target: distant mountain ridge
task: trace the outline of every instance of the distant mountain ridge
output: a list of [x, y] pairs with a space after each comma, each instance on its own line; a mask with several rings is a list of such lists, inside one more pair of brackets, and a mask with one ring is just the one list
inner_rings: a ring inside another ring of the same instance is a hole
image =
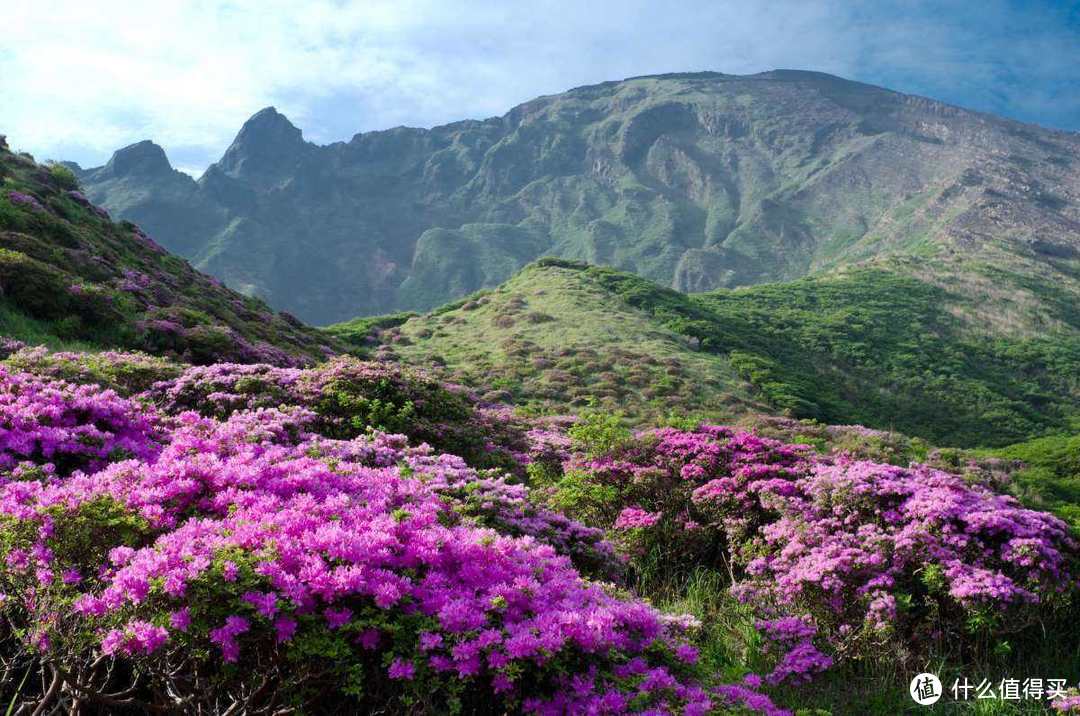
[[431, 129], [398, 128], [355, 135], [350, 141], [321, 146], [305, 142], [300, 131], [272, 107], [248, 119], [222, 158], [197, 181], [170, 167], [159, 147], [143, 142], [119, 151], [105, 167], [77, 171], [88, 196], [117, 215], [145, 226], [164, 244], [230, 285], [317, 324], [403, 309], [424, 310], [504, 280], [534, 258], [550, 255], [620, 268], [686, 292], [794, 279], [886, 255], [934, 256], [936, 261], [1005, 267], [1024, 277], [1076, 287], [1075, 263], [1080, 255], [1080, 136], [1036, 127], [818, 73], [780, 70], [745, 77], [704, 72], [640, 77], [588, 86], [526, 102], [499, 118], [464, 121]]

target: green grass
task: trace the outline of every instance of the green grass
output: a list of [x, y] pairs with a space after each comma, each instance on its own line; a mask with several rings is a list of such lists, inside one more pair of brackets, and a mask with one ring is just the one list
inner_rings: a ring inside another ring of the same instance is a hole
[[396, 328], [418, 314], [411, 312], [403, 312], [381, 316], [360, 317], [324, 328], [325, 332], [345, 343], [349, 348], [351, 353], [360, 357], [370, 357], [374, 342], [372, 337], [379, 332]]
[[62, 351], [90, 351], [98, 349], [98, 343], [81, 340], [76, 340], [60, 337], [64, 327], [58, 326], [56, 321], [46, 321], [33, 319], [12, 306], [6, 301], [0, 299], [0, 335], [19, 340], [31, 345], [44, 345], [51, 350]]

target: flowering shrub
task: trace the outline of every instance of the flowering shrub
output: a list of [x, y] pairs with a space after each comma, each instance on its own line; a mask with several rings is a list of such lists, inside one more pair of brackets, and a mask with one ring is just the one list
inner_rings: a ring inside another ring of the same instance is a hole
[[509, 483], [505, 477], [482, 476], [467, 466], [461, 458], [451, 455], [433, 455], [431, 449], [413, 449], [405, 459], [405, 464], [439, 493], [454, 500], [456, 511], [485, 525], [513, 535], [528, 535], [553, 546], [558, 551], [571, 557], [575, 565], [582, 573], [607, 579], [617, 579], [622, 575], [625, 565], [615, 552], [614, 546], [605, 540], [603, 530], [588, 527], [561, 514], [536, 505], [529, 499], [529, 490], [524, 485]]
[[1054, 699], [1051, 703], [1052, 708], [1059, 713], [1074, 714], [1080, 713], [1080, 694], [1071, 692], [1065, 696], [1060, 698]]
[[17, 206], [23, 207], [35, 212], [44, 212], [45, 210], [39, 201], [34, 196], [13, 190], [7, 193], [7, 197], [10, 202]]
[[0, 367], [0, 474], [21, 479], [29, 471], [49, 475], [66, 475], [76, 469], [93, 470], [110, 461], [126, 455], [146, 459], [154, 457], [160, 448], [157, 416], [111, 391], [103, 391], [95, 386], [79, 386], [60, 381], [42, 380], [28, 374], [10, 372]]
[[759, 555], [746, 564], [750, 578], [736, 588], [740, 598], [809, 610], [837, 650], [858, 653], [902, 653], [902, 648], [920, 648], [944, 640], [963, 644], [973, 625], [981, 625], [980, 632], [997, 633], [1026, 626], [1042, 606], [1044, 614], [1076, 587], [1074, 562], [1076, 546], [1063, 522], [1048, 514], [1024, 509], [1011, 497], [1001, 496], [949, 474], [924, 467], [904, 468], [841, 459], [831, 464], [821, 460], [796, 482], [746, 485], [758, 502], [748, 508], [743, 499], [705, 485], [698, 500], [715, 505], [723, 516], [730, 510], [776, 515], [751, 538]]
[[0, 336], [0, 359], [7, 359], [12, 355], [26, 348], [26, 344], [22, 341], [12, 338], [4, 336]]
[[147, 390], [156, 383], [179, 376], [182, 370], [180, 365], [163, 358], [135, 352], [105, 351], [98, 353], [50, 352], [42, 347], [12, 346], [16, 349], [3, 362], [13, 370], [31, 373], [40, 377], [82, 384], [96, 384], [113, 390], [123, 396], [132, 396]]
[[147, 395], [169, 413], [192, 408], [207, 416], [223, 418], [239, 410], [288, 405], [309, 409], [319, 417], [313, 428], [325, 436], [348, 439], [372, 429], [407, 434], [414, 443], [427, 443], [440, 451], [453, 453], [478, 466], [496, 466], [521, 472], [520, 459], [530, 449], [524, 435], [528, 427], [502, 411], [483, 409], [465, 392], [451, 390], [425, 373], [397, 366], [340, 357], [312, 369], [279, 368], [269, 365], [220, 364], [188, 368], [182, 375], [154, 386]]
[[589, 523], [613, 529], [613, 537], [633, 558], [640, 571], [650, 571], [650, 564], [663, 564], [664, 574], [675, 574], [702, 566], [723, 567], [728, 541], [724, 528], [693, 497], [710, 475], [753, 474], [764, 477], [792, 475], [808, 458], [808, 450], [720, 427], [708, 426], [695, 433], [666, 428], [640, 434], [636, 439], [605, 437], [599, 444], [615, 446], [597, 457], [578, 455], [566, 463], [567, 473], [549, 498], [551, 504]]
[[[24, 657], [65, 689], [39, 694], [45, 703], [60, 693], [76, 693], [89, 703], [175, 710], [268, 709], [284, 703], [382, 705], [392, 698], [427, 708], [500, 706], [541, 713], [659, 709], [703, 714], [713, 697], [689, 676], [697, 654], [685, 644], [679, 621], [581, 578], [566, 556], [531, 536], [512, 537], [461, 518], [451, 494], [478, 479], [459, 460], [408, 448], [404, 438], [379, 434], [339, 441], [308, 432], [321, 418], [303, 408], [240, 410], [223, 422], [187, 411], [173, 417], [163, 449], [147, 438], [155, 416], [112, 394], [3, 371], [6, 450], [38, 466], [52, 465], [60, 452], [84, 459], [85, 471], [51, 470], [0, 485], [0, 542], [3, 638], [21, 641]], [[93, 435], [94, 449], [86, 455], [76, 436]], [[128, 460], [105, 447], [124, 444]]]
[[818, 630], [808, 619], [797, 617], [783, 617], [770, 620], [760, 620], [755, 624], [765, 637], [768, 651], [778, 649], [780, 654], [777, 664], [768, 676], [769, 682], [776, 684], [789, 680], [797, 683], [808, 681], [816, 674], [829, 668], [833, 663], [833, 659], [819, 651], [812, 641]]
[[300, 375], [299, 369], [286, 369], [264, 364], [249, 365], [226, 363], [190, 367], [172, 379], [160, 381], [151, 387], [148, 394], [165, 412], [174, 413], [186, 410], [195, 410], [208, 417], [226, 418], [235, 411], [278, 406], [295, 402], [292, 389]]
[[1050, 614], [1076, 592], [1076, 545], [1064, 523], [1051, 515], [1024, 508], [1014, 499], [950, 474], [922, 466], [910, 468], [817, 455], [807, 446], [790, 445], [721, 427], [702, 426], [692, 431], [664, 429], [644, 433], [596, 458], [576, 458], [548, 500], [606, 528], [640, 572], [670, 575], [695, 564], [734, 570], [733, 593], [759, 613], [758, 626], [774, 663], [769, 682], [799, 682], [827, 668], [836, 657], [906, 659], [944, 644], [967, 649]]
[[149, 290], [152, 284], [152, 278], [144, 273], [130, 269], [125, 269], [122, 274], [122, 278], [118, 281], [117, 286], [119, 290], [127, 292], [139, 292]]
[[638, 507], [628, 507], [621, 511], [613, 526], [617, 530], [623, 530], [653, 527], [662, 517], [662, 513], [657, 513], [647, 512]]
[[88, 198], [80, 191], [76, 189], [69, 189], [63, 193], [66, 196], [76, 203], [85, 208], [89, 208], [93, 205]]

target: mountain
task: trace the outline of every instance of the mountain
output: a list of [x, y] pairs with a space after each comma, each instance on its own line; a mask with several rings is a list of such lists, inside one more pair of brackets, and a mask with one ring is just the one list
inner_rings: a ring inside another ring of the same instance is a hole
[[[137, 348], [197, 363], [218, 361], [263, 362], [285, 365], [312, 363], [341, 347], [334, 339], [304, 325], [288, 314], [275, 313], [260, 299], [236, 293], [167, 252], [131, 221], [112, 222], [108, 212], [90, 202], [77, 188], [77, 180], [68, 165], [40, 165], [27, 155], [13, 153], [0, 137], [0, 332], [5, 338], [74, 348]], [[117, 153], [96, 175], [116, 188], [128, 187], [133, 206], [162, 208], [183, 195], [183, 174], [172, 172], [162, 149], [146, 142]], [[151, 205], [139, 182], [146, 176], [167, 177], [178, 192]]]
[[[492, 399], [513, 402], [540, 413], [577, 411], [592, 403], [608, 414], [621, 410], [632, 424], [646, 424], [678, 415], [725, 421], [762, 411], [837, 424], [858, 424], [919, 437], [938, 445], [998, 446], [1044, 434], [1067, 431], [1080, 421], [1080, 327], [1074, 310], [1069, 325], [1040, 336], [1011, 335], [979, 329], [971, 318], [986, 313], [1007, 314], [1010, 304], [984, 296], [972, 297], [961, 284], [949, 289], [918, 278], [914, 258], [882, 261], [789, 282], [687, 295], [624, 272], [556, 259], [543, 259], [525, 268], [505, 284], [429, 313], [354, 320], [326, 329], [383, 360], [435, 368]], [[1035, 320], [1012, 310], [1014, 321]]]
[[[425, 310], [505, 280], [532, 259], [550, 255], [620, 268], [681, 291], [704, 291], [796, 279], [889, 254], [916, 257], [946, 282], [960, 279], [973, 290], [1018, 292], [1048, 306], [1074, 302], [1080, 246], [1080, 136], [1003, 119], [819, 73], [781, 70], [746, 76], [705, 72], [642, 77], [584, 87], [522, 103], [502, 117], [425, 129], [399, 128], [355, 135], [350, 141], [321, 146], [304, 141], [300, 131], [272, 107], [253, 115], [224, 155], [197, 182], [172, 169], [155, 146], [142, 143], [122, 150], [104, 167], [77, 172], [89, 196], [117, 215], [140, 222], [168, 246], [233, 287], [318, 324], [404, 309]], [[1041, 331], [1041, 324], [1009, 324], [1008, 331]], [[985, 317], [1008, 325], [1009, 316]]]

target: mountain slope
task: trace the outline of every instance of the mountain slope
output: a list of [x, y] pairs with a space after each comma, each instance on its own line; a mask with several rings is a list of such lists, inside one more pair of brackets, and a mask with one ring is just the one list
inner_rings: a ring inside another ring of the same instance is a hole
[[[92, 204], [78, 191], [75, 176], [64, 165], [39, 166], [29, 156], [12, 153], [0, 137], [0, 335], [30, 342], [93, 348], [112, 347], [138, 348], [199, 363], [216, 361], [267, 362], [283, 365], [314, 362], [339, 346], [333, 339], [305, 326], [290, 315], [274, 313], [259, 299], [238, 294], [166, 251], [131, 222], [114, 223], [106, 211]], [[109, 171], [144, 171], [147, 165], [165, 158], [145, 149], [115, 158]]]
[[1075, 324], [1036, 337], [988, 333], [966, 317], [998, 308], [911, 276], [903, 261], [891, 261], [795, 281], [687, 296], [624, 272], [543, 258], [497, 289], [422, 316], [400, 316], [382, 321], [363, 319], [329, 328], [333, 334], [374, 350], [378, 358], [422, 365], [442, 365], [448, 374], [472, 387], [493, 387], [536, 410], [557, 412], [594, 402], [607, 411], [622, 410], [637, 424], [675, 412], [721, 419], [761, 410], [782, 411], [797, 417], [901, 431], [943, 445], [1002, 445], [1045, 433], [1067, 430], [1080, 416], [1080, 332]]
[[359, 134], [346, 142], [317, 147], [271, 107], [250, 118], [224, 156], [197, 182], [180, 177], [158, 158], [150, 175], [117, 177], [117, 166], [79, 172], [90, 196], [123, 217], [136, 217], [167, 244], [231, 285], [316, 323], [403, 309], [424, 310], [483, 287], [495, 286], [531, 259], [548, 254], [613, 266], [687, 292], [797, 278], [882, 255], [897, 254], [993, 264], [1020, 276], [1077, 286], [1076, 271], [1061, 273], [1056, 264], [1080, 258], [1080, 136], [1043, 129], [817, 73], [776, 71], [748, 76], [702, 73], [643, 77], [585, 87], [527, 102], [499, 118], [460, 122], [428, 130], [404, 128]]
[[672, 410], [727, 418], [764, 406], [754, 401], [726, 358], [691, 349], [693, 339], [657, 321], [647, 312], [632, 305], [584, 268], [543, 260], [524, 269], [501, 286], [422, 316], [399, 315], [383, 322], [360, 319], [327, 328], [332, 334], [373, 351], [377, 358], [440, 368], [470, 387], [486, 392], [488, 400], [503, 400], [544, 412], [563, 412], [595, 401], [606, 410], [623, 410], [632, 421], [643, 424]]

